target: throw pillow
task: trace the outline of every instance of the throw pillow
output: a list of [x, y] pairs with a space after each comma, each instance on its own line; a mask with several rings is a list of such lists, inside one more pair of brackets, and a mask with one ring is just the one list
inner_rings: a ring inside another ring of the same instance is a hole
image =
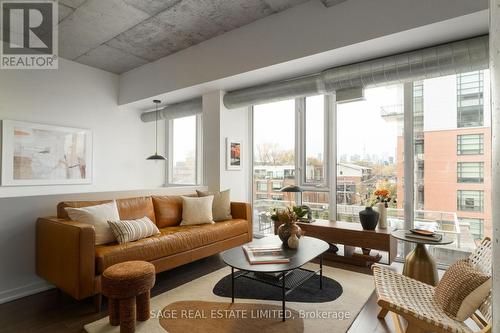
[[459, 321], [463, 321], [470, 317], [479, 307], [489, 295], [492, 285], [492, 281], [491, 276], [485, 274], [478, 270], [467, 260], [460, 260], [448, 268], [443, 277], [436, 287], [435, 292], [435, 299], [445, 313], [449, 316]]
[[95, 229], [95, 245], [99, 245], [114, 242], [115, 238], [107, 222], [109, 220], [120, 220], [118, 209], [115, 201], [109, 203], [98, 205], [79, 208], [73, 208], [67, 207], [65, 209], [70, 219], [76, 221], [93, 225]]
[[205, 192], [197, 190], [198, 197], [204, 197], [212, 195], [214, 196], [212, 210], [213, 216], [213, 220], [217, 222], [219, 221], [223, 221], [232, 219], [231, 210], [230, 189], [224, 191], [218, 192]]
[[109, 220], [108, 223], [117, 241], [121, 244], [138, 240], [159, 234], [160, 232], [156, 225], [146, 216], [142, 218], [134, 220], [121, 220], [115, 221]]
[[198, 197], [188, 197], [182, 196], [183, 206], [181, 226], [186, 225], [210, 224], [215, 222], [213, 221], [212, 208], [213, 200], [214, 196]]

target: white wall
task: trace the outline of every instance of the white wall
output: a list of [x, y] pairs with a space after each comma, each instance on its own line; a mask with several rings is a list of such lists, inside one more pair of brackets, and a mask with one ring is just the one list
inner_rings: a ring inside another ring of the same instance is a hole
[[[231, 200], [238, 201], [249, 202], [249, 184], [251, 144], [249, 136], [250, 129], [248, 108], [229, 110], [224, 107], [222, 100], [224, 92], [217, 90], [203, 95], [203, 123], [204, 183], [210, 191], [215, 191], [231, 189]], [[226, 170], [226, 138], [229, 138], [242, 140], [242, 170]]]
[[[295, 63], [279, 74], [282, 76], [297, 75], [295, 67], [313, 68], [314, 63], [309, 59], [300, 59], [372, 40], [394, 34], [488, 9], [488, 0], [376, 0], [350, 0], [329, 8], [324, 7], [320, 0], [313, 0], [275, 15], [272, 15], [151, 63], [127, 72], [120, 77], [121, 85], [119, 103], [125, 104], [204, 83], [235, 76], [242, 73], [248, 73], [279, 64]], [[487, 31], [487, 21], [485, 16], [483, 21], [475, 19], [471, 21], [469, 26], [462, 24], [458, 25], [435, 27], [430, 31], [420, 31], [408, 38], [397, 38], [389, 46], [379, 42], [354, 51], [350, 49], [340, 54], [326, 56], [330, 65], [338, 65], [403, 51], [393, 45], [401, 45], [406, 48], [418, 48], [455, 39], [468, 37]], [[277, 69], [267, 75], [261, 75], [254, 83], [269, 81], [269, 75], [276, 75]], [[248, 80], [237, 84], [248, 85]]]
[[[222, 153], [220, 157], [221, 168], [220, 175], [220, 186], [222, 190], [230, 188], [233, 201], [251, 202], [249, 195], [251, 161], [252, 143], [250, 140], [249, 108], [244, 108], [229, 110], [224, 107], [221, 100], [220, 123], [220, 148]], [[242, 170], [226, 170], [226, 138], [242, 140]]]
[[[0, 119], [6, 119], [91, 129], [93, 133], [93, 183], [88, 185], [41, 186], [21, 187], [0, 187], [0, 198], [5, 197], [47, 194], [90, 192], [135, 189], [156, 188], [164, 184], [164, 162], [145, 161], [145, 158], [154, 152], [154, 123], [143, 123], [139, 118], [139, 113], [118, 108], [117, 102], [119, 87], [119, 80], [117, 75], [62, 59], [60, 59], [58, 70], [1, 70], [0, 75]], [[159, 140], [159, 151], [163, 152], [164, 140]], [[163, 123], [160, 124], [160, 137], [163, 137]]]

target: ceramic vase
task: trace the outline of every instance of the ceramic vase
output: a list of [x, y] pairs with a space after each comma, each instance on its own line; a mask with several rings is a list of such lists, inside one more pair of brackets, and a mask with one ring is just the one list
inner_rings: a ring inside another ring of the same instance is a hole
[[376, 227], [379, 219], [379, 213], [375, 211], [372, 207], [366, 207], [365, 210], [359, 212], [359, 216], [361, 224], [364, 230], [375, 230]]
[[289, 248], [294, 249], [298, 248], [299, 244], [299, 238], [298, 238], [296, 233], [293, 233], [288, 239], [287, 243]]
[[282, 242], [285, 247], [288, 247], [288, 240], [291, 235], [295, 234], [299, 239], [301, 234], [301, 229], [297, 224], [293, 222], [294, 223], [285, 223], [281, 224], [278, 228], [278, 235]]
[[387, 208], [385, 207], [385, 203], [377, 203], [377, 210], [379, 214], [378, 224], [378, 228], [382, 229], [386, 229], [388, 228], [387, 217]]

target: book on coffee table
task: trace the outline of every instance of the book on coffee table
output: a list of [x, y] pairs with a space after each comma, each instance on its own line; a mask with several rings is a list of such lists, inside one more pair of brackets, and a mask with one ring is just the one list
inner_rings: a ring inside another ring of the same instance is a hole
[[242, 248], [250, 264], [271, 264], [290, 263], [290, 258], [286, 257], [281, 246], [253, 246], [244, 245]]

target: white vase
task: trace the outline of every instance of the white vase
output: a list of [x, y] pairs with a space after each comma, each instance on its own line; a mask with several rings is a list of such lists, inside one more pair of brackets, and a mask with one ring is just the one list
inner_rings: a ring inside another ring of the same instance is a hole
[[379, 214], [378, 224], [378, 228], [382, 229], [386, 229], [388, 228], [387, 217], [387, 208], [385, 207], [385, 203], [377, 203], [377, 210]]
[[289, 248], [294, 249], [298, 248], [299, 244], [299, 238], [298, 238], [296, 233], [293, 233], [288, 239], [287, 243]]

